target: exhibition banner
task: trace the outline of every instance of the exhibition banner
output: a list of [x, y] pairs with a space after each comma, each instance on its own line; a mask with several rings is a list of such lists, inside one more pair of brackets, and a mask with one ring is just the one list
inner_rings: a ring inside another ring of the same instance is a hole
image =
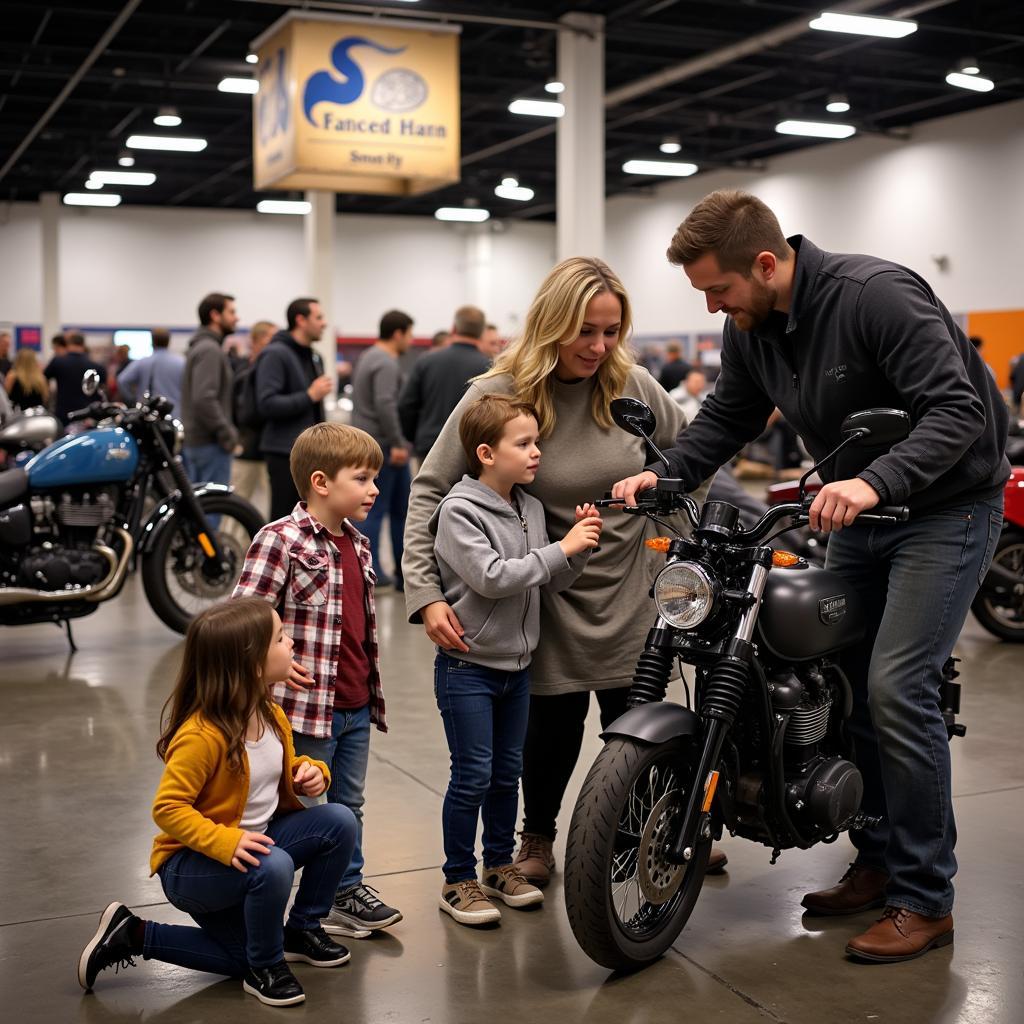
[[341, 192], [405, 195], [423, 193], [457, 182], [460, 176], [460, 114], [458, 26], [425, 26], [389, 19], [365, 19], [290, 12], [252, 44], [258, 56], [259, 91], [253, 96], [254, 189], [320, 189]]

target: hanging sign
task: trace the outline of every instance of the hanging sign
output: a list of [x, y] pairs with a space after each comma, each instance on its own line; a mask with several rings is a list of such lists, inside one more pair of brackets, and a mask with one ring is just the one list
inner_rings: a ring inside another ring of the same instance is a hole
[[259, 60], [259, 90], [253, 98], [254, 189], [320, 189], [340, 192], [402, 195], [424, 193], [460, 180], [460, 113], [458, 27], [414, 24], [390, 19], [337, 18], [330, 15], [289, 12], [251, 45]]

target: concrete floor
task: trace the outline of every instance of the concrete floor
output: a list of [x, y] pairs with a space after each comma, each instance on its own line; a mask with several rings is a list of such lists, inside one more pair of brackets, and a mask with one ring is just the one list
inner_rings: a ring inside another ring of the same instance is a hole
[[[1023, 1018], [1024, 897], [1019, 843], [1024, 817], [1024, 649], [998, 643], [970, 620], [960, 641], [968, 738], [954, 743], [954, 794], [960, 834], [956, 945], [907, 964], [881, 967], [854, 966], [843, 958], [844, 942], [873, 918], [802, 920], [800, 894], [834, 882], [849, 859], [846, 842], [786, 854], [771, 868], [768, 851], [738, 840], [727, 841], [729, 876], [708, 881], [691, 921], [668, 956], [638, 976], [613, 978], [582, 955], [570, 933], [557, 879], [542, 910], [526, 914], [505, 909], [501, 928], [481, 932], [460, 927], [438, 911], [441, 803], [447, 775], [447, 753], [431, 686], [432, 651], [420, 628], [407, 626], [400, 594], [378, 595], [384, 674], [392, 732], [372, 739], [366, 826], [367, 872], [386, 900], [402, 908], [406, 919], [389, 934], [354, 942], [351, 964], [331, 972], [297, 967], [308, 994], [305, 1005], [285, 1012], [261, 1006], [235, 983], [150, 962], [117, 976], [105, 971], [93, 995], [83, 995], [74, 977], [77, 958], [105, 903], [116, 898], [155, 920], [181, 920], [146, 867], [154, 827], [148, 809], [161, 769], [154, 752], [158, 716], [180, 658], [181, 639], [157, 622], [134, 580], [122, 597], [75, 625], [80, 651], [68, 657], [62, 633], [50, 625], [0, 631], [0, 782], [5, 798], [0, 861], [0, 1016], [11, 1022], [214, 1021], [219, 1024], [281, 1017], [349, 1022], [614, 1021], [838, 1022], [1015, 1024]], [[600, 746], [592, 716], [572, 796]]]

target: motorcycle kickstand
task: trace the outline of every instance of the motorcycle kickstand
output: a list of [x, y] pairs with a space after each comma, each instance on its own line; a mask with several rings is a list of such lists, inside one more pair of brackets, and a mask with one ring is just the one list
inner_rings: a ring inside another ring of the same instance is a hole
[[78, 648], [74, 640], [71, 623], [70, 619], [64, 619], [60, 622], [63, 624], [71, 653], [77, 653]]

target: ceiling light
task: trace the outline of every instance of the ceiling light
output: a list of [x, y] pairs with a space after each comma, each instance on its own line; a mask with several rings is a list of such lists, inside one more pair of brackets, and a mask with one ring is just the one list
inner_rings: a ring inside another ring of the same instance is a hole
[[470, 207], [441, 207], [435, 211], [434, 215], [436, 219], [443, 221], [464, 222], [482, 222], [488, 220], [491, 213], [486, 209]]
[[122, 198], [119, 194], [102, 193], [68, 193], [63, 196], [63, 202], [67, 205], [104, 207], [113, 207], [119, 205]]
[[176, 127], [182, 124], [182, 119], [175, 108], [171, 106], [163, 106], [159, 108], [157, 115], [153, 119], [153, 123], [162, 127]]
[[555, 78], [550, 78], [545, 85], [545, 91], [552, 94], [561, 94], [565, 89], [565, 84], [561, 81]]
[[994, 90], [994, 82], [977, 74], [970, 74], [962, 72], [950, 72], [945, 79], [948, 84], [961, 88], [981, 92], [988, 92]]
[[156, 179], [155, 173], [149, 172], [121, 171], [111, 171], [95, 170], [90, 174], [90, 179], [105, 184], [117, 184], [147, 186], [153, 184]]
[[850, 110], [851, 106], [846, 96], [839, 93], [831, 94], [826, 105], [826, 110], [830, 113], [844, 113]]
[[550, 117], [562, 117], [566, 110], [562, 103], [555, 101], [520, 99], [512, 101], [508, 108], [509, 112], [522, 115]]
[[220, 81], [217, 87], [219, 91], [228, 93], [251, 94], [257, 93], [259, 89], [259, 82], [254, 79], [227, 77]]
[[311, 209], [311, 202], [302, 200], [281, 200], [265, 199], [258, 202], [256, 208], [258, 212], [268, 214], [279, 214], [302, 215], [308, 214]]
[[872, 16], [822, 12], [819, 17], [809, 22], [809, 27], [818, 30], [890, 38], [902, 38], [916, 31], [918, 27], [916, 21]]
[[[528, 201], [534, 198], [534, 190], [525, 187], [519, 186], [517, 180], [505, 178], [500, 185], [495, 187], [495, 195], [503, 199], [519, 201]], [[509, 184], [510, 180], [513, 184]]]
[[123, 167], [132, 167], [135, 163], [135, 158], [126, 152], [128, 151], [122, 151], [122, 152], [118, 159], [118, 164]]
[[980, 68], [972, 58], [965, 58], [959, 69], [961, 73], [972, 75], [976, 75], [980, 73]]
[[682, 150], [682, 146], [678, 136], [666, 136], [658, 147], [662, 153], [671, 155], [678, 153]]
[[695, 163], [652, 160], [640, 160], [636, 159], [627, 161], [621, 166], [624, 173], [653, 176], [677, 176], [681, 177], [693, 175], [698, 169]]
[[855, 126], [837, 123], [796, 120], [786, 120], [778, 123], [775, 127], [776, 132], [782, 134], [820, 138], [843, 139], [852, 136], [856, 131]]
[[91, 178], [85, 182], [85, 186], [87, 189], [94, 190], [100, 190], [103, 186], [102, 182], [97, 181]]
[[199, 152], [205, 149], [207, 145], [207, 140], [200, 138], [194, 138], [167, 136], [132, 135], [127, 139], [126, 144], [129, 148], [181, 152]]
[[252, 64], [257, 64], [259, 59], [257, 54], [253, 53], [248, 53], [245, 59], [247, 63]]
[[504, 176], [501, 181], [501, 185], [509, 187], [517, 187], [519, 184], [518, 179], [513, 176]]

